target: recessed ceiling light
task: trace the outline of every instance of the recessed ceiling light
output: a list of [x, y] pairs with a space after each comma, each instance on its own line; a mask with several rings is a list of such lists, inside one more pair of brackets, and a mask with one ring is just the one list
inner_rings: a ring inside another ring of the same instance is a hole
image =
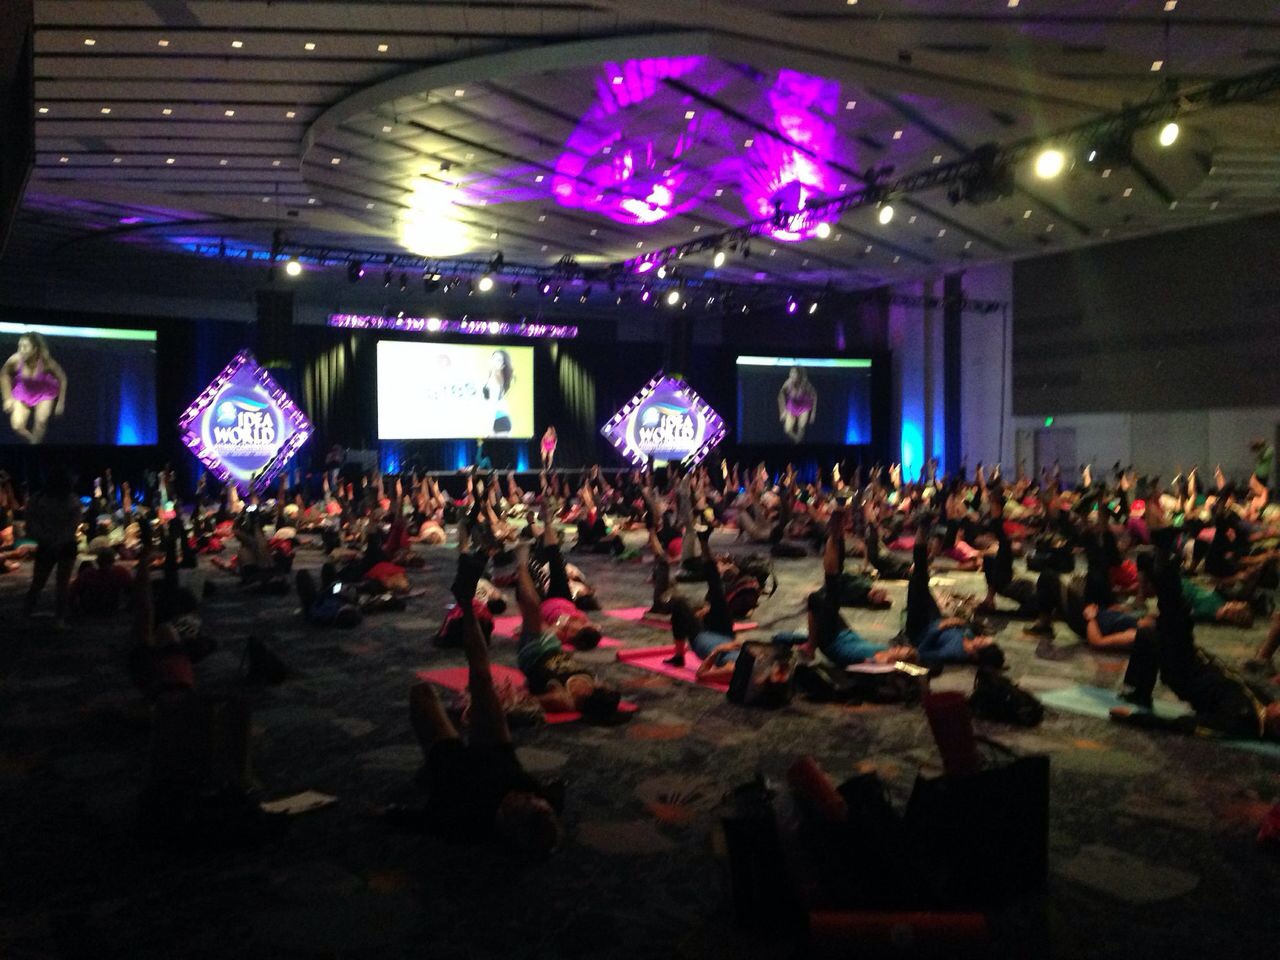
[[1019, 6], [1020, 0], [1008, 0], [1007, 5], [1010, 8], [1015, 8]]
[[304, 45], [304, 50], [308, 51], [308, 52], [316, 50], [316, 44], [313, 42], [305, 42]]
[[92, 38], [85, 38], [83, 42], [85, 46], [92, 46], [96, 45], [96, 40]]
[[119, 164], [123, 161], [121, 157], [114, 157], [112, 161], [113, 164]]
[[545, 178], [544, 175], [538, 174], [534, 179], [537, 184], [543, 182]]
[[624, 82], [624, 78], [620, 75], [616, 75], [611, 78], [611, 83], [614, 85], [620, 85]]
[[602, 148], [602, 153], [606, 154], [610, 154], [612, 151], [612, 145], [607, 145]]
[[1110, 177], [1112, 172], [1112, 168], [1105, 168], [1102, 172], [1101, 177], [1105, 179]]
[[68, 163], [70, 159], [66, 156], [62, 156], [60, 157], [59, 158], [59, 162], [62, 163]]
[[377, 46], [377, 51], [380, 53], [385, 53], [389, 51], [389, 45], [384, 43]]
[[1046, 225], [1045, 232], [1052, 232], [1055, 226], [1052, 222]]
[[701, 231], [701, 225], [694, 225], [692, 229], [692, 231], [696, 233]]
[[749, 138], [743, 141], [743, 147], [748, 149], [752, 147], [754, 143], [754, 138]]
[[374, 209], [375, 205], [374, 203], [370, 202], [366, 204], [366, 210], [370, 210]]
[[546, 220], [546, 216], [547, 215], [543, 214], [538, 216], [538, 222], [545, 222]]
[[465, 154], [464, 159], [466, 160], [470, 160], [474, 159], [474, 153], [470, 153]]
[[108, 115], [112, 112], [112, 108], [108, 107], [104, 107], [100, 109], [100, 113], [104, 115]]
[[900, 140], [903, 135], [903, 131], [900, 129], [894, 131], [892, 138], [895, 140]]
[[1153, 72], [1159, 71], [1163, 68], [1164, 62], [1163, 60], [1156, 60], [1152, 62], [1150, 70]]
[[908, 220], [908, 224], [914, 224], [917, 219], [917, 215], [911, 215]]
[[859, 0], [846, 0], [846, 4], [849, 5], [856, 5], [858, 1]]
[[225, 159], [220, 159], [219, 164], [221, 166], [227, 166], [229, 163], [228, 159], [223, 158]]
[[50, 111], [48, 107], [40, 107], [37, 111], [41, 114], [46, 114]]
[[873, 249], [873, 245], [868, 244], [865, 248], [864, 251], [866, 253], [870, 253]]
[[934, 155], [932, 162], [935, 166], [942, 162], [942, 155]]
[[1131, 196], [1133, 191], [1133, 187], [1127, 187], [1123, 192], [1123, 196], [1127, 198]]
[[723, 189], [715, 189], [714, 196], [717, 197], [721, 197], [723, 194]]
[[944, 237], [947, 232], [945, 228], [940, 228], [937, 235], [940, 238]]
[[159, 47], [167, 47], [170, 45], [170, 41], [166, 39], [161, 39], [156, 42]]
[[278, 159], [274, 160], [273, 159], [272, 166], [274, 167], [278, 167], [280, 166], [282, 161]]
[[1023, 215], [1023, 219], [1029, 219], [1032, 215], [1033, 211], [1030, 209], [1025, 210]]
[[685, 119], [688, 120], [694, 119], [696, 114], [694, 110], [690, 110], [685, 112]]
[[166, 116], [170, 116], [173, 112], [172, 108], [166, 108], [168, 107], [162, 109], [162, 115]]
[[898, 255], [894, 255], [892, 263], [896, 263], [900, 262], [900, 256]]
[[967, 240], [964, 245], [964, 249], [970, 249], [973, 244], [973, 240]]
[[270, 202], [270, 198], [269, 196], [266, 196], [262, 197], [262, 202], [264, 203], [268, 203]]
[[243, 41], [237, 40], [231, 41], [231, 47], [235, 49], [240, 49], [244, 47]]
[[544, 244], [539, 248], [544, 252], [548, 250], [548, 245]]
[[169, 157], [171, 158], [166, 158], [165, 164], [169, 165], [173, 165], [175, 162], [175, 158]]
[[1209, 210], [1216, 210], [1219, 204], [1219, 200], [1213, 200], [1209, 205]]
[[285, 115], [287, 119], [294, 119], [296, 116], [296, 111], [287, 111]]
[[1177, 4], [1177, 0], [1166, 0], [1163, 8], [1165, 12], [1173, 12], [1176, 8]]
[[592, 228], [589, 232], [590, 237], [591, 236], [596, 236], [598, 232], [598, 228]]
[[848, 100], [845, 105], [845, 110], [850, 111], [856, 108], [857, 102], [854, 100]]
[[233, 109], [228, 109], [224, 111], [224, 116], [228, 117], [234, 117], [236, 111]]
[[330, 165], [338, 165], [342, 162], [340, 157], [333, 157], [330, 161]]
[[385, 125], [381, 128], [383, 133], [388, 133], [392, 132], [393, 127], [389, 125]]
[[309, 205], [313, 205], [317, 202], [315, 197], [309, 197], [307, 201]]
[[637, 241], [636, 246], [637, 249], [641, 249], [644, 245], [644, 241]]
[[459, 88], [454, 90], [454, 97], [463, 97], [465, 94], [465, 89]]

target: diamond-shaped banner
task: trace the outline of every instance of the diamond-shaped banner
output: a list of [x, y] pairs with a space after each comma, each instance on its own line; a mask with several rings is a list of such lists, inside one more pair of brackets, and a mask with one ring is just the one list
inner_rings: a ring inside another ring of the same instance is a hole
[[312, 424], [288, 395], [248, 351], [241, 351], [190, 405], [178, 422], [184, 445], [224, 483], [235, 483], [242, 494], [265, 491], [312, 433]]
[[620, 453], [634, 464], [641, 465], [651, 460], [680, 462], [695, 466], [725, 437], [726, 429], [722, 418], [682, 379], [666, 376], [659, 372], [607, 422], [600, 432]]

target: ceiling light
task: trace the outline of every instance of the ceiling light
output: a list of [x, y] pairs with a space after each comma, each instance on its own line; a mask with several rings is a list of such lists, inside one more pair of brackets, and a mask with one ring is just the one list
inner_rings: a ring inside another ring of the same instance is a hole
[[1066, 156], [1062, 151], [1055, 148], [1046, 148], [1036, 157], [1034, 165], [1035, 175], [1042, 179], [1051, 179], [1060, 175], [1066, 167]]
[[223, 158], [225, 159], [220, 159], [219, 164], [221, 166], [227, 166], [229, 163], [228, 159]]
[[315, 197], [309, 197], [307, 201], [309, 205], [313, 205], [317, 202]]
[[667, 266], [664, 264], [658, 267], [657, 271], [657, 275], [659, 279], [665, 279], [668, 275], [668, 271]]
[[937, 235], [940, 239], [946, 235], [946, 228], [940, 228]]
[[237, 49], [241, 49], [244, 45], [242, 41], [238, 40], [231, 41], [232, 48]]
[[695, 115], [695, 111], [691, 110], [685, 112], [685, 119], [690, 120], [694, 119]]
[[809, 304], [808, 311], [807, 311], [810, 316], [816, 313], [819, 307], [818, 301], [814, 301]]
[[1150, 70], [1155, 73], [1163, 68], [1164, 62], [1163, 60], [1156, 60], [1152, 62]]
[[273, 167], [277, 167], [281, 166], [282, 161], [281, 161], [277, 159], [272, 161], [272, 165]]
[[798, 303], [794, 297], [788, 297], [786, 304], [786, 314], [793, 315], [798, 311]]
[[539, 183], [543, 182], [545, 178], [544, 175], [538, 174], [534, 179], [535, 183]]
[[878, 222], [882, 225], [888, 225], [893, 219], [895, 211], [891, 204], [886, 203], [881, 206], [877, 216]]
[[296, 259], [289, 259], [285, 265], [285, 271], [288, 276], [293, 277], [301, 276], [302, 270], [302, 264]]
[[175, 162], [175, 158], [170, 157], [166, 159], [165, 163], [168, 165], [173, 165]]
[[671, 289], [667, 294], [665, 298], [666, 302], [669, 306], [675, 306], [680, 302], [681, 296], [679, 291], [675, 289]]
[[1010, 8], [1015, 8], [1019, 6], [1020, 0], [1008, 0], [1007, 6]]
[[365, 209], [370, 210], [374, 209], [375, 205], [373, 202], [368, 202], [370, 203], [366, 203]]
[[845, 111], [850, 111], [856, 108], [857, 102], [852, 100], [846, 102], [845, 107]]
[[459, 88], [454, 90], [454, 97], [463, 97], [465, 94], [465, 89]]
[[748, 149], [752, 147], [754, 143], [754, 138], [749, 138], [743, 141], [743, 147]]
[[115, 157], [111, 160], [113, 164], [118, 164], [122, 163], [122, 158], [120, 157]]
[[973, 244], [973, 240], [966, 240], [964, 247], [966, 250], [971, 248]]
[[377, 51], [380, 53], [385, 53], [389, 51], [389, 45], [384, 43], [377, 46]]
[[296, 117], [296, 111], [287, 111], [285, 115], [287, 119], [292, 119]]
[[942, 155], [934, 155], [932, 159], [932, 164], [937, 165], [941, 163], [943, 158]]
[[491, 291], [494, 285], [494, 281], [492, 277], [486, 274], [479, 279], [477, 286], [480, 292], [485, 293]]
[[224, 111], [224, 116], [229, 117], [234, 117], [236, 111], [233, 109], [229, 109]]
[[162, 48], [170, 46], [170, 41], [166, 39], [161, 39], [157, 41], [157, 45]]
[[112, 108], [108, 107], [104, 107], [99, 111], [104, 115], [108, 115], [112, 112]]
[[1177, 140], [1180, 132], [1180, 128], [1177, 122], [1171, 121], [1163, 126], [1159, 132], [1158, 141], [1162, 147], [1169, 147]]
[[50, 111], [48, 107], [41, 107], [37, 110], [41, 114], [46, 114]]
[[316, 44], [313, 42], [305, 42], [304, 45], [304, 50], [310, 52], [316, 50]]
[[354, 284], [364, 277], [365, 271], [363, 264], [356, 262], [349, 262], [347, 268], [347, 273], [348, 281]]
[[908, 220], [908, 224], [914, 224], [917, 220], [917, 215], [912, 214]]
[[66, 156], [60, 156], [59, 158], [59, 162], [62, 163], [68, 163], [70, 159]]
[[170, 116], [173, 112], [172, 108], [166, 108], [168, 107], [162, 109], [162, 115], [166, 116]]
[[1123, 196], [1126, 198], [1131, 197], [1133, 191], [1133, 187], [1127, 187], [1123, 192]]
[[902, 139], [903, 133], [904, 132], [900, 129], [895, 130], [891, 139], [898, 140]]
[[92, 46], [96, 45], [96, 40], [91, 38], [85, 38], [83, 42], [85, 46]]
[[620, 75], [616, 75], [611, 78], [611, 83], [614, 85], [620, 85], [624, 82], [624, 78]]
[[820, 239], [828, 239], [831, 235], [832, 229], [830, 224], [826, 222], [819, 222], [815, 229], [815, 235]]
[[1166, 0], [1163, 8], [1165, 12], [1173, 12], [1176, 8], [1177, 4], [1177, 0]]
[[338, 165], [342, 162], [340, 157], [333, 157], [330, 161], [330, 165]]
[[718, 268], [724, 264], [726, 257], [725, 251], [721, 250], [716, 250], [713, 256], [713, 267]]
[[1024, 210], [1023, 219], [1028, 219], [1032, 216], [1033, 212], [1031, 209]]

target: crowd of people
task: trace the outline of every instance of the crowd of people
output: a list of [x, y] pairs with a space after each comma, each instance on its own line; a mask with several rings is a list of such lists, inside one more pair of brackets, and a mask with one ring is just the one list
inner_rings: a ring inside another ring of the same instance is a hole
[[[416, 592], [408, 573], [456, 532], [457, 572], [434, 642], [463, 650], [470, 671], [466, 739], [430, 684], [415, 684], [410, 697], [413, 728], [423, 748], [427, 806], [390, 814], [397, 822], [473, 835], [499, 830], [519, 849], [545, 854], [559, 842], [557, 810], [564, 801], [523, 772], [511, 746], [512, 702], [496, 693], [488, 653], [494, 618], [513, 602], [520, 621], [515, 656], [534, 710], [579, 713], [595, 723], [619, 721], [619, 690], [575, 656], [600, 644], [597, 589], [565, 552], [638, 560], [635, 577], [652, 576], [651, 617], [670, 624], [673, 669], [696, 656], [699, 682], [732, 682], [746, 643], [773, 642], [803, 663], [915, 665], [935, 673], [955, 664], [994, 674], [1006, 663], [1002, 645], [1025, 641], [1041, 659], [1062, 659], [1084, 649], [1130, 658], [1120, 696], [1133, 707], [1122, 720], [1149, 718], [1157, 679], [1193, 708], [1192, 727], [1229, 737], [1280, 738], [1273, 658], [1280, 643], [1280, 613], [1274, 608], [1280, 565], [1280, 506], [1271, 501], [1265, 448], [1256, 473], [1240, 482], [1194, 469], [1165, 483], [1117, 464], [1103, 475], [1086, 466], [1069, 478], [1056, 468], [1007, 476], [998, 465], [941, 476], [934, 461], [912, 479], [898, 466], [836, 466], [825, 477], [803, 480], [790, 464], [778, 474], [725, 462], [690, 469], [542, 472], [528, 491], [513, 476], [471, 471], [451, 494], [435, 475], [351, 476], [336, 468], [265, 494], [242, 495], [233, 484], [216, 492], [206, 477], [183, 499], [169, 467], [148, 476], [137, 490], [106, 472], [85, 485], [53, 470], [30, 495], [0, 475], [0, 569], [11, 578], [31, 563], [24, 613], [34, 615], [53, 577], [53, 630], [83, 618], [101, 620], [130, 615], [129, 675], [145, 699], [167, 707], [199, 696], [197, 663], [216, 643], [203, 629], [199, 608], [211, 577], [269, 597], [296, 591], [304, 619], [314, 627], [352, 627], [369, 615], [401, 609]], [[820, 556], [821, 573], [808, 596], [805, 629], [761, 638], [738, 628], [766, 594], [773, 559]], [[1269, 623], [1266, 639], [1247, 663], [1225, 664], [1195, 644], [1198, 623], [1250, 628], [1258, 619]], [[890, 607], [887, 581], [907, 584], [902, 629], [891, 640], [866, 636], [841, 611]], [[940, 590], [930, 571], [941, 565], [983, 574], [984, 597]], [[260, 644], [249, 656], [249, 671], [283, 677], [283, 664]], [[292, 570], [297, 550], [322, 551], [321, 568]], [[716, 554], [710, 536], [717, 527], [737, 532], [733, 549]], [[781, 689], [794, 679], [782, 670], [765, 681]], [[1062, 646], [1060, 626], [1082, 642]]]

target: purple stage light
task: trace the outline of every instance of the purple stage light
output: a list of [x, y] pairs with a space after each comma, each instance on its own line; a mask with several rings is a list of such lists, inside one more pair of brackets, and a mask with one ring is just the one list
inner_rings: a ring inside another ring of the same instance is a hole
[[223, 483], [236, 485], [242, 494], [265, 491], [312, 433], [312, 424], [265, 368], [259, 366], [249, 351], [242, 351], [229, 363], [184, 412], [178, 422], [183, 444]]
[[723, 419], [683, 380], [658, 373], [604, 425], [600, 432], [612, 446], [635, 465], [642, 465], [651, 460], [676, 461], [691, 465], [698, 464], [727, 433]]
[[446, 320], [435, 317], [427, 317], [333, 314], [327, 320], [327, 326], [341, 329], [422, 333], [445, 333], [475, 336], [504, 336], [537, 339], [572, 339], [578, 335], [578, 326], [524, 321], [514, 322], [490, 320]]

